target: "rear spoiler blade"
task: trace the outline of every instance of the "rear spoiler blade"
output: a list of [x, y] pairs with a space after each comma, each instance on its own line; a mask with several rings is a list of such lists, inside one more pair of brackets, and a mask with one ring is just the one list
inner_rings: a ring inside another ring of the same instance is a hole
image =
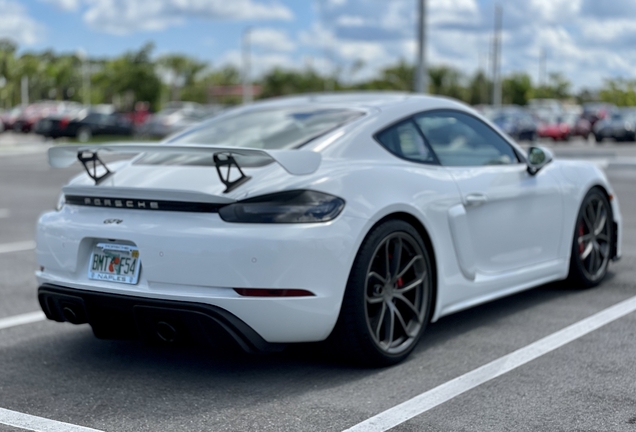
[[81, 145], [54, 146], [48, 150], [49, 164], [56, 168], [64, 168], [69, 166], [78, 159], [78, 154], [105, 152], [117, 154], [161, 153], [209, 155], [212, 157], [216, 154], [251, 155], [267, 156], [276, 162], [289, 173], [293, 175], [306, 175], [314, 173], [319, 167], [321, 162], [321, 154], [312, 151], [302, 150], [272, 150], [192, 144], [174, 145], [152, 143]]
[[[314, 173], [321, 164], [321, 155], [315, 152], [300, 150], [271, 150], [191, 144], [183, 145], [172, 145], [152, 143], [114, 144], [67, 146], [58, 146], [50, 148], [48, 152], [49, 162], [52, 167], [61, 168], [68, 167], [77, 159], [83, 164], [87, 173], [97, 185], [114, 173], [99, 157], [99, 152], [106, 152], [116, 154], [161, 153], [185, 155], [209, 155], [213, 161], [219, 178], [226, 187], [224, 193], [228, 193], [248, 181], [252, 178], [245, 174], [236, 160], [235, 156], [243, 155], [264, 156], [276, 162], [291, 175], [306, 175]], [[233, 170], [238, 171], [239, 175], [238, 179], [231, 180]], [[224, 174], [221, 169], [226, 169]]]

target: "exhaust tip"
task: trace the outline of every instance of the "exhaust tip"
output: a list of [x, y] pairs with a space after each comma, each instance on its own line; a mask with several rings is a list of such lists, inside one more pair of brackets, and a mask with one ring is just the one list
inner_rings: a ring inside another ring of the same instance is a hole
[[78, 324], [79, 322], [78, 317], [76, 313], [71, 307], [67, 306], [65, 306], [62, 310], [63, 316], [65, 320], [73, 324]]
[[164, 321], [159, 321], [156, 325], [156, 333], [159, 338], [163, 341], [167, 343], [174, 343], [178, 337], [178, 333], [176, 329], [170, 324]]

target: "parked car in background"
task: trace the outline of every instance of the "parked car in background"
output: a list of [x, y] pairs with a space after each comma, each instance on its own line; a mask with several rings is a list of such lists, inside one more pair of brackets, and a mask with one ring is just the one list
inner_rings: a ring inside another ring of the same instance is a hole
[[54, 115], [62, 115], [68, 113], [73, 113], [81, 110], [83, 106], [77, 102], [59, 101], [41, 101], [32, 104], [26, 107], [15, 121], [13, 125], [13, 130], [16, 132], [20, 132], [27, 133], [32, 131], [39, 120]]
[[559, 100], [555, 99], [529, 99], [528, 102], [528, 109], [534, 114], [540, 113], [544, 113], [553, 115], [557, 115], [562, 114], [564, 109], [562, 104]]
[[524, 140], [535, 141], [537, 134], [537, 125], [530, 113], [520, 107], [505, 107], [500, 109], [494, 110], [490, 113], [490, 117], [491, 121], [501, 128], [505, 133], [516, 140]]
[[140, 134], [155, 137], [164, 137], [173, 134], [196, 124], [209, 116], [208, 112], [202, 105], [191, 102], [171, 102], [167, 104], [165, 109], [153, 115], [138, 129]]
[[599, 143], [608, 138], [617, 141], [636, 141], [636, 110], [632, 109], [625, 109], [627, 110], [614, 111], [609, 118], [597, 122], [594, 128], [595, 140]]
[[565, 114], [564, 118], [565, 122], [570, 126], [571, 136], [579, 136], [587, 140], [591, 134], [592, 130], [592, 126], [590, 122], [581, 115], [573, 113]]
[[0, 129], [5, 130], [12, 130], [14, 126], [15, 121], [19, 118], [23, 110], [22, 106], [17, 106], [12, 109], [4, 112], [0, 114], [0, 123], [1, 125]]
[[549, 138], [555, 141], [566, 141], [570, 139], [571, 133], [571, 126], [565, 121], [563, 116], [557, 115], [544, 115], [539, 121], [537, 133], [540, 138]]
[[583, 105], [583, 110], [582, 117], [588, 121], [589, 121], [592, 127], [600, 120], [604, 120], [609, 117], [615, 112], [617, 111], [617, 107], [612, 104], [597, 102], [592, 103], [588, 103]]
[[46, 137], [53, 138], [67, 137], [76, 139], [81, 142], [89, 142], [93, 136], [129, 136], [133, 134], [134, 128], [132, 122], [123, 116], [113, 113], [108, 113], [101, 111], [90, 111], [81, 116], [74, 118], [55, 116], [48, 117], [40, 121], [37, 126], [37, 133]]
[[539, 120], [537, 133], [540, 138], [549, 138], [558, 141], [567, 141], [574, 136], [580, 136], [587, 139], [591, 132], [591, 127], [589, 122], [575, 113], [571, 112], [560, 115], [545, 116]]

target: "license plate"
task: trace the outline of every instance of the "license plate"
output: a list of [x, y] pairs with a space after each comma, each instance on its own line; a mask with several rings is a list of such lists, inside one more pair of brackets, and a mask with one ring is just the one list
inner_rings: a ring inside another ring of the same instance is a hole
[[88, 279], [128, 284], [137, 284], [140, 270], [140, 262], [139, 250], [135, 246], [105, 243], [99, 243], [94, 247], [89, 261], [88, 274]]

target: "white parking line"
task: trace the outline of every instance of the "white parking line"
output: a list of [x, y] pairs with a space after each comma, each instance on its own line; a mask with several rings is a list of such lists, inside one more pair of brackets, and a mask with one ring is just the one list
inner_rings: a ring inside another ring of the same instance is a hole
[[[0, 408], [0, 424], [14, 427], [36, 432], [101, 432], [95, 429], [70, 424], [18, 412]], [[0, 319], [0, 330], [21, 325], [42, 321], [46, 318], [43, 312], [33, 312], [7, 318]]]
[[345, 432], [375, 432], [385, 431], [405, 422], [457, 396], [519, 367], [628, 314], [636, 311], [636, 296], [628, 299], [520, 349], [419, 395], [405, 402], [387, 410], [352, 427]]
[[46, 317], [44, 313], [40, 311], [35, 312], [27, 313], [15, 316], [0, 319], [0, 330], [22, 325], [34, 323], [46, 319]]
[[10, 213], [9, 209], [0, 209], [0, 219], [4, 218], [8, 218], [10, 214]]
[[0, 424], [11, 426], [37, 432], [101, 432], [95, 429], [75, 425], [21, 413], [1, 408], [0, 409]]
[[35, 241], [24, 241], [20, 242], [0, 244], [0, 254], [27, 251], [35, 249], [36, 245]]

